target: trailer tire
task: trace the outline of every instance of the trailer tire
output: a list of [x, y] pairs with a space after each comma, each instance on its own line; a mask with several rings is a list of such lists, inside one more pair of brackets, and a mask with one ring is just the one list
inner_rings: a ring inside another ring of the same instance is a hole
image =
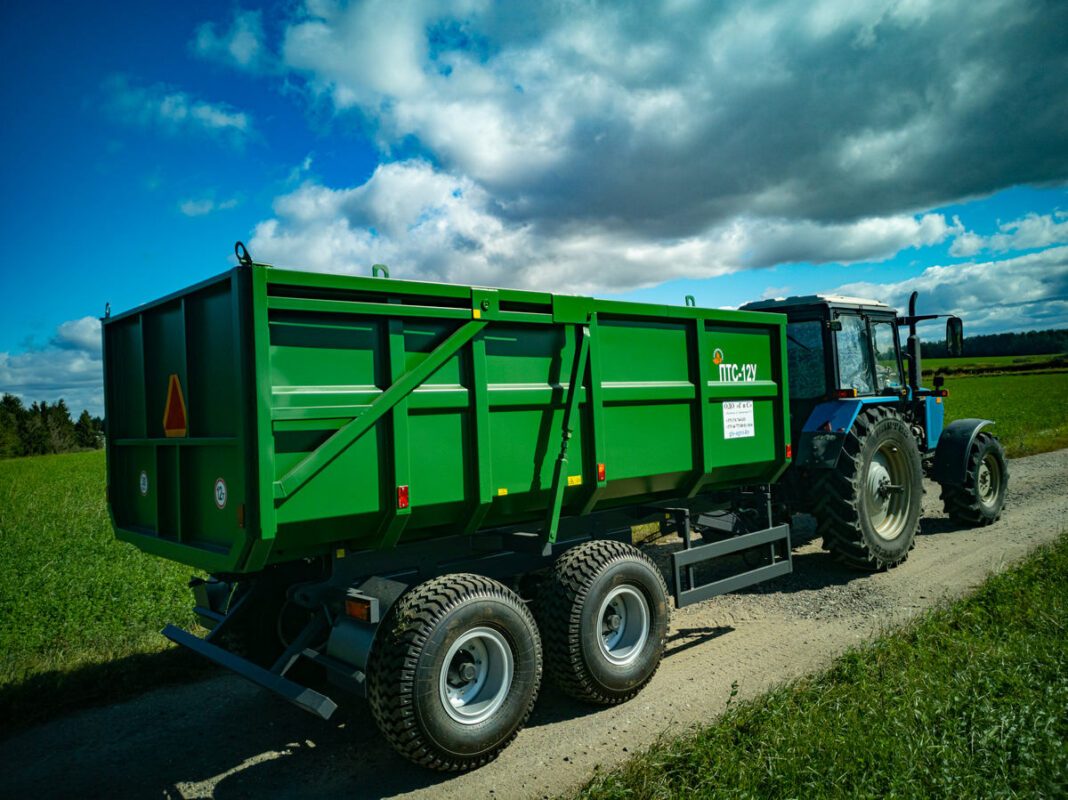
[[969, 451], [967, 468], [964, 485], [941, 484], [941, 495], [945, 513], [956, 521], [973, 526], [983, 526], [991, 524], [999, 519], [1003, 510], [1009, 477], [1005, 449], [997, 437], [981, 431], [976, 437]]
[[372, 713], [381, 732], [400, 754], [419, 765], [442, 771], [461, 771], [479, 767], [494, 759], [515, 737], [528, 718], [538, 694], [542, 673], [542, 650], [536, 623], [523, 601], [512, 591], [492, 579], [472, 574], [451, 574], [432, 579], [409, 590], [392, 606], [383, 621], [371, 655], [367, 676], [367, 694]]
[[617, 541], [593, 540], [570, 549], [557, 559], [550, 577], [541, 585], [536, 606], [546, 653], [547, 670], [554, 683], [567, 694], [578, 699], [602, 705], [614, 705], [632, 698], [650, 681], [657, 670], [664, 651], [670, 613], [666, 584], [656, 565], [636, 547]]
[[825, 546], [838, 561], [852, 568], [873, 571], [894, 567], [906, 560], [915, 540], [921, 511], [923, 488], [922, 463], [915, 440], [908, 426], [888, 409], [873, 405], [860, 412], [846, 438], [835, 469], [827, 471], [815, 488], [817, 499], [814, 511]]

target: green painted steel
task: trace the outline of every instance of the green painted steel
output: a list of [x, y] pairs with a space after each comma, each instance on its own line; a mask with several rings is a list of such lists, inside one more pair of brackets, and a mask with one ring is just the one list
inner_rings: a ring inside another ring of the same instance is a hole
[[[168, 297], [103, 321], [110, 508], [118, 536], [146, 550], [212, 572], [253, 572], [271, 563], [345, 549], [392, 548], [399, 543], [523, 523], [551, 540], [561, 515], [581, 515], [608, 508], [775, 480], [789, 462], [784, 317], [777, 314], [614, 302], [568, 295], [308, 273], [247, 265]], [[187, 411], [186, 435], [170, 438], [163, 429], [169, 376], [177, 374]]]

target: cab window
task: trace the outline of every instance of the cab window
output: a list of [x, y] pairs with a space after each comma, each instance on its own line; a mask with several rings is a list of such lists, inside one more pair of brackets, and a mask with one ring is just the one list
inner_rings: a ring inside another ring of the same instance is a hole
[[787, 335], [787, 352], [790, 399], [808, 399], [824, 397], [826, 391], [826, 386], [823, 335], [824, 323], [820, 320], [808, 320], [788, 323], [786, 327]]
[[887, 389], [900, 389], [904, 383], [897, 356], [896, 335], [893, 324], [888, 321], [872, 322], [871, 328], [875, 353], [875, 368], [877, 389], [881, 391]]
[[842, 324], [842, 329], [836, 333], [840, 389], [855, 389], [859, 395], [875, 394], [873, 379], [872, 350], [866, 318], [855, 315], [842, 315], [838, 318]]

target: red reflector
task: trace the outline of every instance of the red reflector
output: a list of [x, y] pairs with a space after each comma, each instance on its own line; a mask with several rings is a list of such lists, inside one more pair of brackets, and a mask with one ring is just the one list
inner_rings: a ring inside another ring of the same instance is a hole
[[857, 397], [857, 389], [840, 389], [835, 392], [835, 396], [839, 398], [853, 398]]
[[786, 454], [786, 458], [788, 459], [792, 459], [792, 445], [787, 443], [785, 452]]
[[820, 431], [831, 431], [832, 429], [831, 425], [829, 420], [822, 425], [818, 427]]
[[605, 463], [598, 463], [597, 468], [597, 477], [598, 481], [606, 481], [606, 468]]
[[939, 392], [939, 396], [944, 397], [948, 397], [948, 390], [943, 389]]
[[409, 486], [407, 485], [397, 487], [397, 505], [398, 509], [405, 509], [409, 507]]
[[166, 437], [170, 438], [186, 436], [187, 428], [187, 414], [183, 394], [177, 374], [171, 374], [169, 378], [168, 389], [163, 420], [163, 426]]
[[371, 614], [371, 604], [368, 599], [360, 598], [347, 598], [345, 601], [345, 613], [349, 616], [365, 622], [370, 622]]

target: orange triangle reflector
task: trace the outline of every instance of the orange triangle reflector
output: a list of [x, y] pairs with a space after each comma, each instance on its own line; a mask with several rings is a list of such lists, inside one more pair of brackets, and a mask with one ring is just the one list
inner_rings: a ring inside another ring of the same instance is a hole
[[170, 438], [187, 436], [187, 417], [186, 408], [179, 380], [177, 374], [170, 374], [169, 385], [163, 420], [163, 425], [166, 436]]

